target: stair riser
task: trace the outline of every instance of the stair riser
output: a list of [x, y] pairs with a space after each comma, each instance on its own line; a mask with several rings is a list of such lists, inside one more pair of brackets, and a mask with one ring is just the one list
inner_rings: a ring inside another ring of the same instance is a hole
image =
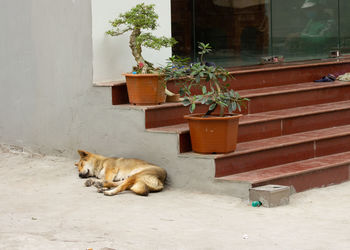
[[314, 188], [322, 187], [341, 183], [350, 180], [350, 165], [348, 164], [330, 168], [311, 172], [303, 174], [286, 177], [278, 179], [271, 180], [266, 182], [256, 183], [251, 186], [255, 187], [270, 184], [276, 184], [280, 185], [293, 186], [296, 192], [299, 192]]
[[[274, 68], [257, 71], [237, 72], [233, 72], [234, 79], [226, 80], [230, 84], [230, 88], [237, 90], [253, 89], [299, 83], [306, 82], [311, 82], [324, 76], [330, 73], [337, 74], [342, 74], [348, 72], [350, 67], [350, 63], [342, 63], [344, 64], [326, 65], [321, 65], [309, 67], [304, 67], [304, 66], [292, 68], [283, 68], [276, 65]], [[169, 89], [176, 92], [180, 88], [173, 82], [169, 82], [167, 85]]]
[[[190, 114], [189, 109], [188, 107], [182, 106], [179, 106], [175, 107], [170, 107], [163, 109], [152, 109], [146, 110], [145, 117], [145, 125], [146, 129], [172, 125], [187, 122], [184, 118], [184, 115]], [[204, 113], [207, 111], [208, 107], [204, 105], [197, 105], [195, 112], [198, 113]]]
[[312, 158], [316, 157], [345, 152], [350, 150], [350, 136], [340, 136], [333, 138], [320, 140], [276, 148], [268, 150], [260, 151], [239, 155], [234, 155], [230, 157], [216, 159], [216, 177], [221, 177], [227, 175], [235, 174], [269, 167]]
[[316, 147], [315, 154], [316, 157], [324, 156], [332, 154], [334, 154], [342, 152], [350, 151], [350, 134], [349, 136], [345, 136], [327, 139], [321, 140], [316, 143]]
[[[245, 72], [234, 72], [233, 75], [236, 79], [229, 80], [230, 87], [236, 90], [240, 90], [258, 88], [268, 87], [312, 81], [330, 73], [338, 74], [342, 74], [349, 71], [350, 67], [350, 63], [342, 63], [338, 64], [322, 65], [317, 65], [309, 67], [306, 67], [302, 65], [299, 67], [297, 66], [293, 68], [284, 68], [277, 65], [271, 69], [258, 70], [255, 73], [254, 70]], [[120, 85], [113, 86], [111, 90], [112, 94], [112, 104], [117, 105], [129, 103], [128, 98], [126, 85], [118, 84]], [[169, 82], [167, 85], [169, 90], [174, 92], [178, 92], [179, 87], [173, 82]]]
[[179, 152], [182, 153], [188, 152], [192, 151], [192, 146], [190, 137], [190, 133], [188, 132], [179, 135]]
[[[303, 116], [290, 118], [286, 119], [269, 121], [249, 124], [241, 124], [239, 127], [238, 138], [238, 142], [244, 142], [274, 137], [283, 135], [287, 135], [302, 132], [310, 131], [318, 129], [328, 128], [336, 126], [340, 126], [350, 124], [350, 110], [344, 110], [337, 111]], [[179, 135], [180, 147], [180, 153], [188, 152], [192, 150], [191, 145], [189, 132]], [[350, 140], [348, 144], [350, 145]]]
[[263, 151], [259, 151], [247, 154], [237, 155], [233, 155], [232, 157], [220, 158], [215, 160], [216, 166], [216, 172], [215, 177], [222, 177], [228, 175], [240, 173], [269, 167], [301, 160], [309, 159], [314, 157], [314, 142], [309, 142], [307, 143], [299, 144], [290, 146], [277, 148]]
[[[287, 93], [275, 95], [269, 95], [261, 97], [251, 97], [251, 101], [248, 103], [248, 107], [242, 111], [242, 114], [263, 112], [310, 105], [320, 104], [324, 103], [349, 100], [350, 98], [350, 85], [342, 86], [301, 92]], [[152, 128], [177, 124], [185, 122], [184, 115], [189, 114], [188, 108], [180, 105], [175, 107], [169, 107], [162, 109], [150, 109], [146, 110], [146, 128]], [[206, 112], [208, 108], [207, 106], [198, 104], [195, 112]], [[266, 124], [270, 126], [275, 127], [277, 123], [273, 124]], [[274, 130], [276, 128], [270, 128]]]
[[[190, 114], [189, 107], [181, 106], [172, 107], [168, 107], [164, 109], [150, 109], [146, 110], [145, 119], [145, 125], [146, 129], [159, 127], [164, 126], [168, 126], [188, 122], [184, 119], [184, 115]], [[205, 113], [209, 110], [207, 105], [197, 104], [196, 108], [194, 113]], [[242, 107], [242, 112], [234, 112], [239, 113], [246, 114], [247, 110]], [[219, 114], [219, 109], [218, 107], [213, 114]]]
[[248, 113], [250, 114], [291, 108], [325, 103], [341, 101], [350, 100], [350, 85], [344, 85], [346, 86], [341, 86], [329, 88], [319, 89], [304, 91], [284, 93], [279, 94], [262, 96], [254, 97], [250, 97], [250, 101], [248, 105]]
[[238, 142], [244, 142], [248, 141], [268, 138], [278, 136], [292, 134], [302, 132], [310, 131], [318, 129], [328, 128], [336, 126], [340, 126], [350, 124], [350, 110], [344, 109], [346, 110], [342, 110], [317, 114], [313, 114], [309, 115], [277, 120], [256, 123], [248, 124], [244, 124], [240, 125], [239, 129]]

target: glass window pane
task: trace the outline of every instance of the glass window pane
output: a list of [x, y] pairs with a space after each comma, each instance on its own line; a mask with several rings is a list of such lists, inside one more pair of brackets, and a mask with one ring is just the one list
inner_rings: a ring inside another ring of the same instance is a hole
[[273, 53], [283, 55], [286, 61], [294, 61], [323, 58], [327, 58], [332, 50], [338, 50], [338, 0], [272, 0], [272, 47]]
[[340, 26], [340, 47], [341, 53], [349, 54], [350, 52], [350, 14], [349, 16], [350, 10], [350, 1], [348, 0], [340, 0], [339, 3]]
[[207, 60], [218, 64], [227, 67], [238, 65], [259, 64], [262, 56], [268, 55], [269, 51], [269, 28], [270, 24], [269, 17], [269, 7], [268, 0], [196, 0], [194, 7], [194, 39], [195, 43], [202, 42], [211, 44], [215, 52], [208, 56]]
[[260, 64], [263, 56], [283, 56], [285, 61], [300, 61], [314, 59], [328, 58], [331, 51], [342, 49], [341, 53], [350, 53], [350, 5], [350, 0], [172, 0], [172, 34], [179, 42], [173, 49], [174, 54], [190, 57], [195, 61], [198, 42], [210, 43], [214, 49], [214, 53], [207, 57], [207, 60], [227, 67]]
[[173, 54], [184, 57], [188, 57], [193, 58], [194, 54], [193, 42], [193, 35], [194, 31], [193, 24], [193, 0], [171, 0], [171, 8], [172, 30], [172, 35], [178, 42], [173, 48]]

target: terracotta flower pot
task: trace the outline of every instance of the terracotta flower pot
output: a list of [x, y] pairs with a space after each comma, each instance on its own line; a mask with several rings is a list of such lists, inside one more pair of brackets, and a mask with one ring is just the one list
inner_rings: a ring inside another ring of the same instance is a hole
[[165, 91], [165, 86], [162, 80], [162, 76], [158, 74], [123, 74], [126, 78], [126, 82], [129, 99], [129, 102], [136, 105], [152, 105], [157, 104], [164, 103], [166, 98]]
[[204, 114], [194, 114], [190, 115], [186, 115], [185, 117], [188, 121], [189, 125], [192, 148], [194, 152], [207, 154], [212, 153], [226, 153], [235, 151], [237, 142], [238, 126], [239, 118], [243, 115], [239, 114], [227, 114], [223, 117], [212, 115], [207, 117], [203, 117]]

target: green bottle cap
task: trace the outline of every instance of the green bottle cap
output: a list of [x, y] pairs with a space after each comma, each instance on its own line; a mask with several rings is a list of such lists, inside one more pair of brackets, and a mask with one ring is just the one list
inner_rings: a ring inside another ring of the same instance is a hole
[[253, 207], [258, 207], [262, 205], [263, 204], [259, 201], [253, 201], [252, 204]]

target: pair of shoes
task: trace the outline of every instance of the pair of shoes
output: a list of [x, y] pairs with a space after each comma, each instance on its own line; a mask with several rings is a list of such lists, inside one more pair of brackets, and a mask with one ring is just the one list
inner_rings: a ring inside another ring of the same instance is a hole
[[315, 82], [332, 82], [336, 80], [336, 77], [332, 74], [327, 74], [329, 75], [325, 76], [318, 80], [313, 81]]

